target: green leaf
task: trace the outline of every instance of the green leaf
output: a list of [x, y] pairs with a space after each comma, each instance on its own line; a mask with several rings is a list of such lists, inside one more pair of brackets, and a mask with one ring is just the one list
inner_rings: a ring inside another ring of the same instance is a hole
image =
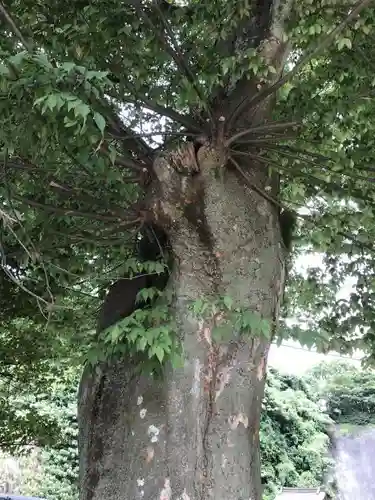
[[25, 59], [28, 55], [28, 52], [24, 50], [10, 57], [9, 56], [9, 61], [13, 66], [17, 67], [17, 68], [21, 66]]
[[353, 48], [352, 47], [352, 43], [350, 39], [348, 38], [340, 38], [337, 43], [337, 46], [339, 50], [341, 50], [346, 47], [349, 49]]
[[144, 352], [147, 345], [147, 339], [143, 336], [137, 339], [136, 346], [139, 351]]
[[117, 152], [115, 148], [111, 147], [109, 149], [109, 154], [110, 160], [112, 165], [114, 165], [117, 156]]
[[270, 340], [272, 336], [271, 322], [270, 321], [265, 319], [261, 319], [259, 323], [259, 327], [261, 334], [265, 337]]
[[87, 117], [90, 112], [90, 107], [86, 104], [81, 102], [76, 106], [74, 108], [74, 113], [76, 117], [82, 117], [84, 120], [85, 121]]
[[102, 135], [104, 135], [105, 124], [106, 124], [104, 117], [99, 113], [98, 112], [94, 112], [93, 117], [95, 123]]
[[52, 111], [57, 105], [57, 98], [56, 94], [53, 94], [46, 97], [48, 98], [45, 101], [45, 103], [46, 107]]
[[229, 296], [224, 296], [223, 300], [225, 307], [229, 310], [231, 310], [233, 307], [233, 299]]
[[163, 360], [165, 355], [165, 352], [162, 347], [158, 346], [157, 346], [153, 348], [153, 352], [156, 356], [158, 359], [161, 364]]
[[113, 326], [110, 332], [110, 338], [112, 343], [117, 343], [123, 334], [123, 330], [119, 324], [117, 324]]

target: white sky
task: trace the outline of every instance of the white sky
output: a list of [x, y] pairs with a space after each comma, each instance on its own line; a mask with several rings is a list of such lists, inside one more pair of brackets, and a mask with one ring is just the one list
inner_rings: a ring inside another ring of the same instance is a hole
[[301, 375], [315, 365], [324, 360], [333, 361], [340, 359], [349, 361], [356, 365], [360, 366], [360, 362], [359, 358], [351, 358], [338, 355], [333, 353], [325, 355], [301, 347], [298, 342], [290, 341], [286, 341], [279, 347], [272, 345], [271, 347], [268, 360], [268, 365], [273, 367], [285, 373], [290, 373], [298, 375]]

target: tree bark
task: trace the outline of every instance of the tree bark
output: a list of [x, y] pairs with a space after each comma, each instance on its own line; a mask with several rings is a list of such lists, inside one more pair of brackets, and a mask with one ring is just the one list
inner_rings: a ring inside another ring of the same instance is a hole
[[237, 304], [276, 322], [283, 287], [284, 253], [280, 238], [278, 213], [274, 206], [242, 183], [233, 172], [227, 172], [225, 183], [210, 174], [199, 176], [199, 182], [205, 186], [203, 199], [193, 201], [194, 213], [175, 221], [170, 231], [176, 262], [171, 284], [176, 294], [175, 313], [185, 351], [185, 364], [183, 369], [172, 371], [161, 381], [135, 377], [130, 362], [126, 360], [106, 369], [99, 379], [92, 375], [84, 379], [81, 388], [80, 420], [81, 424], [81, 500], [115, 500], [120, 499], [175, 500], [231, 500], [260, 498], [259, 421], [265, 378], [267, 357], [270, 341], [262, 338], [240, 336], [234, 331], [232, 339], [216, 348], [211, 336], [210, 326], [205, 325], [193, 316], [188, 306], [189, 302], [212, 294], [229, 295]]
[[[266, 372], [267, 357], [271, 340], [261, 336], [243, 335], [234, 329], [230, 340], [217, 344], [212, 337], [212, 323], [206, 323], [192, 314], [189, 304], [197, 299], [215, 296], [231, 296], [236, 306], [259, 314], [276, 327], [284, 285], [286, 255], [281, 240], [278, 207], [255, 190], [246, 186], [238, 172], [228, 167], [227, 151], [218, 142], [202, 145], [194, 159], [189, 146], [183, 151], [172, 151], [155, 161], [154, 169], [157, 177], [157, 188], [150, 202], [151, 210], [167, 228], [173, 249], [175, 264], [169, 285], [175, 293], [174, 313], [184, 351], [184, 366], [180, 369], [166, 368], [166, 375], [161, 381], [135, 375], [133, 361], [125, 359], [105, 368], [102, 374], [85, 372], [81, 383], [79, 399], [80, 445], [80, 500], [261, 500], [259, 445], [259, 423]], [[281, 12], [269, 1], [266, 23], [253, 23], [263, 30], [264, 54], [277, 69], [281, 69], [288, 48], [276, 37], [273, 26], [281, 36]], [[269, 176], [266, 166], [242, 160], [241, 165], [249, 174], [252, 182], [265, 192], [278, 197], [278, 180]], [[243, 80], [222, 106], [215, 110], [215, 116], [228, 115], [248, 91], [257, 92], [257, 83]], [[241, 126], [257, 123], [269, 116], [271, 100], [267, 101], [254, 112], [242, 118]], [[179, 170], [180, 165], [187, 166], [187, 172]], [[276, 12], [278, 16], [276, 20], [270, 16]]]

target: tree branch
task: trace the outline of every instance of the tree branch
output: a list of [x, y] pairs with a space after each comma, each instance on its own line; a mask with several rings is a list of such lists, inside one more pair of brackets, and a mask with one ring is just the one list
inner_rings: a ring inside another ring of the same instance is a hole
[[[84, 193], [80, 188], [72, 187], [53, 178], [51, 178], [49, 184], [50, 187], [58, 193], [70, 197], [74, 195], [76, 200], [78, 199], [89, 204], [98, 204], [99, 200], [90, 194]], [[114, 207], [104, 206], [102, 207], [107, 210], [114, 215], [122, 218], [124, 214], [124, 208], [117, 206]]]
[[[203, 128], [198, 126], [196, 122], [188, 115], [181, 114], [169, 107], [162, 106], [155, 103], [146, 96], [135, 91], [135, 89], [131, 89], [135, 97], [133, 98], [129, 96], [125, 97], [123, 102], [136, 105], [141, 102], [144, 106], [146, 108], [160, 115], [170, 119], [175, 122], [180, 124], [184, 127], [189, 131], [195, 132], [199, 134], [203, 133]], [[114, 96], [109, 90], [109, 95], [116, 99], [120, 98], [118, 95]], [[127, 85], [130, 85], [129, 81]]]
[[350, 22], [365, 8], [371, 4], [373, 0], [361, 0], [356, 3], [351, 11], [341, 23], [328, 33], [328, 35], [319, 42], [303, 56], [297, 62], [291, 71], [286, 74], [271, 86], [263, 89], [254, 97], [249, 96], [245, 97], [242, 101], [234, 110], [228, 121], [228, 127], [230, 130], [236, 121], [244, 112], [252, 109], [262, 102], [268, 97], [274, 93], [295, 76], [300, 70], [304, 66], [314, 57], [316, 56], [330, 44], [333, 42], [337, 35], [341, 33]]
[[[281, 145], [280, 150], [277, 144], [274, 148], [267, 145], [263, 145], [264, 150], [272, 152], [283, 155], [288, 158], [309, 164], [320, 170], [328, 171], [332, 175], [349, 177], [357, 180], [360, 179], [367, 181], [373, 182], [375, 179], [368, 176], [361, 175], [356, 172], [352, 174], [345, 172], [343, 168], [340, 170], [333, 170], [326, 164], [329, 162], [333, 163], [333, 160], [331, 159], [315, 161], [307, 154], [302, 151], [295, 153], [289, 152], [283, 149]], [[323, 162], [326, 161], [326, 163]]]
[[265, 199], [271, 203], [275, 206], [281, 209], [285, 209], [285, 207], [277, 200], [271, 196], [269, 195], [263, 190], [252, 182], [248, 175], [241, 167], [235, 159], [231, 156], [228, 157], [231, 162], [243, 177], [250, 188], [252, 189]]
[[[154, 6], [162, 22], [164, 28], [163, 33], [158, 30], [142, 7], [140, 2], [136, 0], [130, 2], [131, 3], [139, 15], [144, 19], [158, 39], [166, 52], [172, 59], [175, 63], [179, 71], [184, 74], [187, 80], [192, 86], [197, 96], [206, 109], [212, 120], [212, 115], [209, 106], [197, 84], [194, 76], [192, 73], [184, 56], [180, 50], [176, 39], [164, 15], [159, 7], [155, 3]], [[166, 31], [171, 41], [172, 46], [168, 42], [164, 34], [164, 30]]]
[[253, 153], [231, 150], [231, 154], [246, 156], [267, 165], [272, 165], [276, 170], [285, 172], [291, 177], [303, 179], [310, 179], [310, 182], [306, 181], [306, 185], [311, 187], [315, 184], [319, 186], [324, 191], [327, 193], [329, 188], [334, 192], [342, 194], [342, 193], [361, 201], [368, 202], [372, 208], [375, 204], [375, 200], [370, 198], [364, 194], [364, 192], [357, 189], [353, 189], [349, 192], [337, 183], [326, 181], [306, 172], [296, 172], [292, 169], [284, 167], [280, 163]]
[[[17, 195], [14, 195], [12, 198], [22, 203], [34, 208], [38, 208], [47, 212], [53, 213], [61, 215], [86, 218], [91, 220], [95, 220], [108, 222], [117, 221], [124, 221], [124, 217], [105, 215], [95, 214], [91, 212], [89, 213], [76, 210], [67, 209], [60, 207], [56, 207], [38, 202], [34, 200]], [[128, 222], [129, 226], [133, 225], [136, 221], [132, 220]]]
[[116, 116], [108, 118], [111, 124], [112, 132], [109, 129], [109, 134], [115, 133], [117, 132], [120, 137], [123, 132], [125, 135], [125, 137], [120, 139], [129, 143], [129, 149], [133, 151], [136, 155], [142, 158], [149, 160], [152, 156], [152, 150], [143, 139], [129, 128], [124, 125], [119, 117]]
[[5, 7], [1, 1], [0, 3], [0, 12], [3, 16], [6, 21], [9, 25], [14, 33], [28, 52], [32, 52], [33, 48], [31, 44], [26, 41], [21, 32], [18, 28], [16, 24], [11, 16], [7, 11]]
[[226, 147], [229, 147], [239, 139], [244, 136], [247, 135], [259, 133], [266, 133], [271, 132], [275, 130], [281, 130], [282, 132], [290, 128], [294, 129], [300, 125], [296, 122], [271, 122], [271, 123], [253, 127], [239, 132], [235, 134], [226, 141]]

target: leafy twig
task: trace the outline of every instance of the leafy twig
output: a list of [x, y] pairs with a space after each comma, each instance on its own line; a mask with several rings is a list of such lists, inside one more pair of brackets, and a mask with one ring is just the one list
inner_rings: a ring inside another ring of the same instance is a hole
[[[47, 212], [55, 213], [61, 215], [86, 218], [88, 219], [108, 222], [109, 221], [123, 221], [123, 218], [119, 216], [95, 214], [94, 213], [84, 212], [77, 210], [68, 209], [60, 207], [56, 207], [51, 205], [47, 205], [36, 201], [32, 199], [26, 198], [18, 195], [14, 195], [13, 198], [18, 201], [31, 207], [38, 208], [43, 210]], [[129, 226], [133, 225], [137, 220], [128, 221]]]
[[164, 27], [171, 41], [172, 45], [169, 44], [163, 32], [160, 32], [154, 25], [150, 18], [137, 0], [131, 1], [131, 3], [136, 10], [151, 28], [159, 40], [167, 54], [171, 56], [177, 67], [185, 76], [187, 80], [192, 86], [197, 96], [201, 102], [206, 108], [212, 120], [212, 114], [207, 102], [204, 98], [202, 93], [197, 84], [194, 76], [192, 73], [184, 56], [180, 50], [175, 37], [169, 25], [160, 8], [155, 4], [156, 11], [157, 11]]
[[308, 50], [306, 54], [302, 56], [292, 69], [276, 82], [272, 85], [263, 89], [255, 97], [246, 96], [235, 109], [228, 120], [228, 129], [230, 130], [237, 120], [244, 112], [254, 108], [268, 97], [273, 94], [285, 84], [291, 80], [300, 70], [304, 66], [314, 57], [318, 55], [323, 50], [333, 42], [337, 35], [343, 31], [349, 22], [350, 22], [365, 8], [370, 5], [373, 0], [359, 0], [354, 6], [350, 12], [342, 22], [332, 30], [320, 41], [312, 49]]

